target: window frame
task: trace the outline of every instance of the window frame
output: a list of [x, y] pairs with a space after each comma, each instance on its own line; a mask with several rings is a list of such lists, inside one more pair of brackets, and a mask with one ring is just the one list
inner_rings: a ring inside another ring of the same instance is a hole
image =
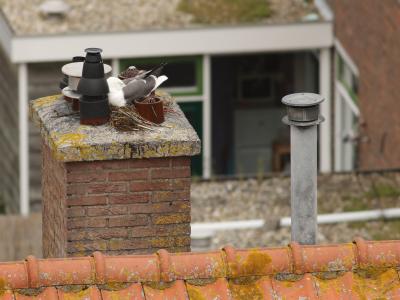
[[[360, 117], [359, 103], [358, 98], [358, 91], [359, 73], [356, 66], [340, 43], [339, 41], [335, 41], [335, 78], [334, 82], [335, 98], [335, 171], [350, 171], [355, 169], [357, 165], [357, 153], [358, 145], [356, 141], [352, 141], [346, 140], [345, 136], [349, 131], [354, 132], [358, 132], [358, 126], [357, 121]], [[347, 80], [346, 80], [346, 71], [347, 73]]]
[[194, 62], [195, 66], [195, 74], [196, 84], [193, 86], [182, 86], [159, 88], [176, 97], [195, 96], [202, 97], [204, 92], [203, 91], [203, 56], [175, 56], [173, 57], [159, 57], [123, 59], [120, 60], [120, 69], [124, 70], [131, 65], [144, 64], [158, 64], [164, 62], [170, 63], [179, 62]]

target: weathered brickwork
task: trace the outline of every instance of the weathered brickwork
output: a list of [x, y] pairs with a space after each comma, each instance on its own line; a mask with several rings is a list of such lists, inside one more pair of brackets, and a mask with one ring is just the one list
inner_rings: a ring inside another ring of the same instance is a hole
[[165, 248], [173, 252], [190, 250], [190, 157], [137, 159], [105, 161], [60, 163], [54, 159], [46, 145], [44, 149], [43, 182], [43, 223], [43, 251], [45, 257], [86, 255], [98, 250], [108, 254], [137, 253], [153, 252], [161, 248]]
[[400, 143], [400, 125], [399, 118], [400, 114], [399, 95], [400, 61], [400, 5], [398, 0], [331, 0], [330, 3], [335, 13], [335, 34], [357, 65], [360, 73], [359, 82], [359, 96], [362, 119], [365, 123], [360, 129], [365, 141], [360, 143], [359, 156], [360, 169], [373, 169], [396, 168], [400, 167], [400, 152], [397, 147]]
[[59, 95], [44, 97], [30, 102], [30, 115], [35, 124], [39, 127], [44, 145], [43, 154], [43, 251], [45, 257], [82, 256], [98, 251], [109, 254], [150, 253], [162, 248], [175, 252], [190, 250], [190, 229], [191, 213], [190, 196], [191, 174], [190, 166], [191, 156], [199, 154], [201, 147], [200, 139], [174, 100], [168, 94], [163, 94], [164, 99], [175, 113], [166, 115], [166, 119], [163, 125], [150, 130], [133, 131], [128, 133], [117, 131], [111, 125], [97, 126], [80, 126], [79, 118], [71, 115], [68, 103]]
[[42, 232], [43, 254], [44, 257], [62, 257], [66, 256], [67, 238], [67, 230], [66, 225], [67, 215], [65, 214], [66, 208], [66, 192], [67, 188], [66, 184], [66, 171], [65, 164], [56, 161], [50, 151], [49, 147], [43, 143], [42, 148], [43, 153], [42, 160], [42, 195], [43, 199], [42, 206], [42, 215], [45, 216], [42, 221]]

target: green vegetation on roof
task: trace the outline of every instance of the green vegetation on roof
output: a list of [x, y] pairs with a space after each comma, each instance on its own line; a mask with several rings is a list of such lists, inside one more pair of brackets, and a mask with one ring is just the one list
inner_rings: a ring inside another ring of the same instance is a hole
[[384, 184], [377, 184], [372, 186], [370, 190], [366, 194], [367, 197], [372, 198], [392, 197], [400, 197], [400, 189], [392, 185]]
[[181, 0], [178, 9], [183, 12], [190, 14], [194, 17], [194, 22], [198, 23], [217, 24], [248, 23], [255, 22], [266, 18], [270, 16], [271, 12], [268, 0]]

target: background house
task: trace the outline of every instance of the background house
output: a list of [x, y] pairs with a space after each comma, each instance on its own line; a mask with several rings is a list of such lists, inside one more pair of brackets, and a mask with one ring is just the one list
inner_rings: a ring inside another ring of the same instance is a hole
[[397, 149], [400, 142], [400, 124], [399, 120], [400, 110], [399, 104], [400, 97], [398, 92], [400, 73], [400, 2], [395, 0], [382, 1], [364, 0], [347, 1], [343, 0], [331, 0], [330, 3], [335, 15], [335, 26], [336, 76], [334, 81], [335, 93], [335, 170], [370, 169], [391, 169], [400, 167], [400, 153]]
[[[2, 4], [2, 17], [0, 21], [0, 37], [2, 46], [3, 74], [1, 123], [4, 144], [0, 151], [7, 180], [3, 184], [2, 191], [7, 210], [27, 214], [29, 210], [29, 198], [33, 206], [40, 201], [40, 145], [37, 133], [27, 120], [27, 100], [59, 92], [58, 83], [61, 78], [60, 69], [63, 64], [71, 60], [71, 56], [82, 54], [84, 47], [95, 46], [103, 48], [105, 60], [111, 64], [115, 74], [132, 64], [147, 68], [161, 61], [170, 62], [164, 71], [171, 78], [165, 86], [175, 97], [203, 140], [202, 153], [193, 163], [193, 174], [207, 178], [214, 174], [246, 174], [284, 170], [288, 156], [288, 129], [279, 121], [284, 113], [280, 98], [285, 94], [298, 91], [321, 92], [327, 99], [322, 109], [327, 120], [320, 129], [320, 171], [331, 171], [330, 97], [331, 93], [331, 48], [333, 44], [332, 20], [323, 1], [247, 1], [232, 7], [229, 1], [218, 1], [218, 13], [209, 1], [105, 1], [99, 0], [82, 3], [78, 1], [66, 1], [58, 7], [41, 6], [44, 1], [4, 0]], [[221, 14], [226, 8], [227, 14]]]
[[[83, 4], [76, 0], [63, 0], [69, 5], [51, 11], [41, 5], [44, 1], [0, 0], [2, 15], [0, 19], [1, 62], [0, 103], [0, 158], [2, 171], [0, 205], [6, 199], [6, 211], [26, 213], [40, 207], [40, 174], [41, 164], [39, 136], [26, 117], [27, 100], [59, 92], [60, 67], [88, 46], [99, 46], [105, 49], [106, 62], [112, 65], [115, 73], [132, 64], [147, 68], [166, 59], [170, 63], [165, 71], [171, 77], [166, 89], [174, 95], [204, 142], [202, 155], [193, 162], [193, 173], [208, 179], [213, 174], [253, 174], [285, 169], [288, 165], [288, 129], [281, 125], [280, 118], [284, 113], [279, 102], [281, 95], [305, 89], [322, 93], [328, 98], [322, 112], [327, 118], [320, 130], [320, 170], [327, 173], [333, 165], [336, 171], [379, 168], [399, 168], [399, 158], [394, 141], [398, 141], [398, 108], [395, 102], [399, 68], [398, 54], [399, 36], [398, 16], [400, 4], [394, 0], [376, 2], [335, 0], [328, 1], [332, 10], [322, 1], [282, 0], [248, 0], [236, 1], [242, 3], [262, 4], [262, 6], [239, 6], [225, 14], [208, 6], [193, 10], [188, 1], [137, 1], [133, 0], [105, 1], [98, 0]], [[289, 215], [289, 177], [274, 175], [256, 178], [194, 182], [191, 196], [193, 212], [190, 222], [215, 222], [266, 217], [268, 229], [216, 233], [210, 241], [214, 248], [232, 242], [239, 247], [257, 247], [265, 245], [281, 245], [291, 240], [288, 228], [275, 228], [280, 218]], [[377, 210], [399, 206], [399, 171], [349, 172], [319, 176], [319, 213]], [[32, 213], [29, 218], [10, 215], [0, 217], [2, 227], [6, 228], [0, 256], [18, 259], [29, 253], [41, 253], [41, 217]], [[320, 242], [339, 242], [358, 235], [374, 239], [397, 239], [400, 231], [399, 220], [381, 220], [321, 226], [318, 238]], [[191, 3], [224, 5], [232, 0], [192, 0]]]

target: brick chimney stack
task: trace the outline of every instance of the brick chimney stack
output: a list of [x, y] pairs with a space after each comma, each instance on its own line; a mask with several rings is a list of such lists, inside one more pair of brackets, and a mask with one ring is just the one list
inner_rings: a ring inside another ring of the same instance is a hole
[[142, 253], [155, 252], [161, 247], [173, 252], [190, 250], [190, 186], [191, 182], [190, 169], [191, 156], [200, 153], [200, 140], [176, 104], [172, 105], [178, 113], [166, 120], [165, 125], [153, 131], [145, 130], [124, 133], [118, 132], [108, 125], [96, 127], [79, 125], [79, 115], [72, 115], [66, 102], [59, 96], [51, 96], [32, 101], [30, 109], [31, 117], [41, 130], [43, 142], [43, 172], [42, 185], [43, 207], [43, 257], [82, 256], [98, 251], [108, 254]]

